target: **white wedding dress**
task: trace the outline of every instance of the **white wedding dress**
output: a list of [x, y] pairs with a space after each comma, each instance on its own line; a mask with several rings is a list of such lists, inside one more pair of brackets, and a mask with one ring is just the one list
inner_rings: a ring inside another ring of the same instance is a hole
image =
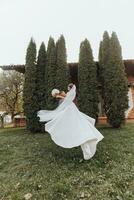
[[77, 86], [73, 85], [72, 89], [68, 92], [62, 103], [54, 110], [41, 110], [37, 112], [37, 116], [40, 118], [40, 122], [47, 122], [45, 125], [45, 130], [50, 134], [53, 141], [58, 145], [65, 148], [70, 148], [78, 146], [81, 146], [83, 153], [84, 159], [88, 160], [89, 159], [94, 155], [96, 151], [96, 144], [104, 138], [102, 134], [94, 127], [95, 121], [95, 119], [90, 117], [87, 115], [79, 111], [79, 110], [73, 101], [75, 97], [76, 93], [76, 87]]

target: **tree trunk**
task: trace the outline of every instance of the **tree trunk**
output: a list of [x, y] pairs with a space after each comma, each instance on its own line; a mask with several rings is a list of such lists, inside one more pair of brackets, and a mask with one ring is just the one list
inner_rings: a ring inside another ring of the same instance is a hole
[[0, 128], [4, 128], [4, 117], [0, 115]]

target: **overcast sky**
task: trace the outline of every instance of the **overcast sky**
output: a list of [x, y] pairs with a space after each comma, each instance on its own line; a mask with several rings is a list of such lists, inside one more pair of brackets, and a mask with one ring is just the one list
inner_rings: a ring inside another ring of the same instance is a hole
[[122, 47], [123, 57], [125, 59], [134, 59], [134, 0], [0, 0], [0, 65], [17, 64], [25, 64], [25, 55], [27, 46], [31, 37], [35, 39], [37, 46], [37, 50], [39, 47], [41, 42], [44, 41], [46, 46], [50, 35], [56, 40], [62, 33], [65, 37], [66, 41], [67, 52], [67, 56], [68, 62], [73, 62], [78, 61], [79, 48], [80, 42], [86, 38], [88, 38], [90, 42], [92, 47], [95, 60], [97, 60], [98, 56], [99, 43], [102, 37], [104, 31], [107, 30], [111, 34], [112, 30], [116, 32], [120, 41]]

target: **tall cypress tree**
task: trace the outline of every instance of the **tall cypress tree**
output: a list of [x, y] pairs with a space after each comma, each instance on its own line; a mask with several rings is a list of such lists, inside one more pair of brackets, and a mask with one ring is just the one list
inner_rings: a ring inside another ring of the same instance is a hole
[[46, 50], [44, 42], [42, 42], [39, 50], [37, 62], [37, 81], [36, 79], [37, 85], [37, 90], [39, 109], [46, 109], [46, 83], [45, 85], [46, 78], [45, 80], [46, 76], [46, 71], [47, 59]]
[[81, 111], [92, 117], [96, 119], [98, 115], [98, 103], [99, 99], [98, 98], [97, 79], [97, 67], [93, 59], [92, 50], [89, 42], [86, 38], [81, 44], [80, 46], [79, 61], [78, 71], [79, 89], [78, 104]]
[[105, 109], [107, 117], [108, 122], [114, 127], [118, 128], [119, 127], [124, 123], [125, 119], [125, 111], [128, 107], [128, 99], [127, 95], [128, 91], [128, 87], [127, 80], [125, 72], [125, 68], [122, 60], [122, 56], [121, 47], [119, 41], [115, 32], [113, 32], [110, 40], [109, 47], [109, 54], [107, 58], [107, 65], [105, 65], [104, 70], [104, 93]]
[[32, 132], [37, 132], [38, 130], [38, 123], [37, 116], [38, 106], [38, 102], [36, 90], [36, 53], [36, 45], [33, 39], [32, 38], [28, 46], [26, 56], [25, 74], [24, 88], [23, 93], [24, 105], [23, 103], [24, 112], [26, 116], [26, 125], [27, 129], [31, 131]]
[[[46, 74], [46, 67], [47, 63], [46, 50], [44, 42], [42, 42], [39, 50], [37, 62], [36, 80], [36, 91], [38, 102], [38, 110], [41, 110], [46, 109], [46, 86], [45, 82]], [[39, 122], [38, 120], [38, 125], [40, 132], [44, 132], [44, 124]]]
[[110, 47], [110, 39], [109, 35], [107, 31], [105, 31], [103, 35], [103, 41], [100, 42], [99, 55], [99, 75], [102, 86], [102, 97], [104, 94], [104, 87], [103, 89], [104, 83], [104, 79], [105, 67], [106, 69], [109, 61]]
[[98, 60], [99, 62], [98, 71], [99, 73], [98, 74], [99, 78], [98, 76], [100, 82], [102, 82], [102, 72], [103, 74], [102, 70], [103, 64], [103, 59], [102, 61], [103, 57], [103, 41], [100, 42], [99, 51]]
[[53, 109], [57, 106], [57, 102], [55, 100], [51, 95], [51, 90], [55, 88], [56, 80], [56, 68], [57, 70], [56, 63], [56, 48], [54, 40], [51, 36], [49, 39], [47, 51], [47, 60], [46, 77], [46, 97], [47, 105], [47, 109]]
[[110, 48], [110, 37], [107, 31], [105, 31], [103, 35], [103, 39], [100, 43], [99, 52], [98, 61], [99, 59], [99, 82], [101, 83], [100, 94], [100, 101], [102, 105], [102, 111], [106, 113], [107, 111], [105, 107], [106, 106], [105, 99], [104, 84], [105, 86], [104, 78], [106, 70], [104, 69], [107, 69], [109, 60]]
[[69, 81], [69, 76], [67, 64], [67, 58], [66, 51], [65, 40], [63, 35], [61, 35], [56, 44], [56, 63], [57, 67], [56, 76], [56, 82], [55, 84], [57, 88], [61, 90], [65, 90], [67, 89], [67, 85]]
[[122, 56], [121, 47], [118, 39], [116, 33], [112, 32], [111, 40], [107, 32], [104, 32], [103, 39], [103, 40], [100, 46], [99, 59], [100, 74], [102, 86], [102, 94], [104, 101], [104, 107], [108, 122], [114, 127], [120, 127], [123, 122], [124, 124], [125, 116], [125, 110], [127, 109], [128, 105], [128, 100], [127, 93], [128, 91], [127, 80], [125, 72], [125, 68], [122, 60]]

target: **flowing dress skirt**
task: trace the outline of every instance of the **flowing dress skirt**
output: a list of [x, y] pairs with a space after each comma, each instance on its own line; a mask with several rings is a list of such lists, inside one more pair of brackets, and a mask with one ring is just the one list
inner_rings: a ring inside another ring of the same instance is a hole
[[79, 146], [81, 146], [83, 152], [84, 158], [85, 159], [89, 159], [95, 154], [96, 148], [97, 143], [103, 139], [104, 138], [102, 134], [94, 127], [95, 121], [95, 119], [90, 117], [87, 115], [79, 111], [77, 107], [73, 102], [74, 97], [75, 95], [74, 90], [70, 91], [67, 96], [63, 102], [59, 105], [57, 109], [50, 111], [44, 110], [38, 111], [38, 116], [40, 117], [40, 121], [48, 121], [45, 125], [45, 129], [50, 135], [53, 141], [58, 145], [65, 148], [71, 148]]

